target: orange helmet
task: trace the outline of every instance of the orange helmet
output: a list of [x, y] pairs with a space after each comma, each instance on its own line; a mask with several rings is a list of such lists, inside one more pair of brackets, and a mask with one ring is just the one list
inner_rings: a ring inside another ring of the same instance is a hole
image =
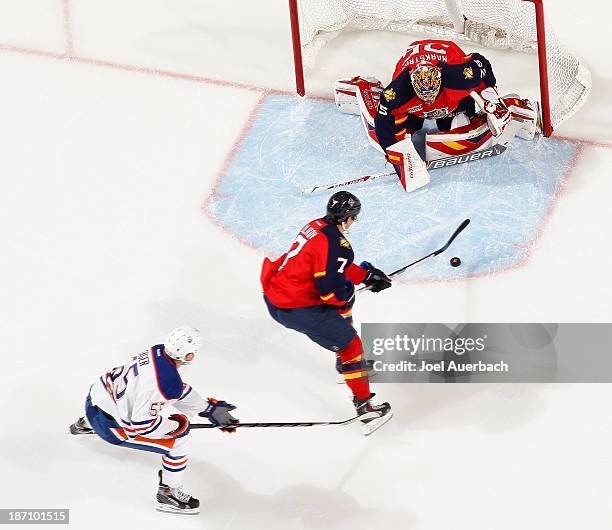
[[441, 70], [430, 62], [423, 61], [417, 64], [410, 74], [412, 85], [417, 96], [424, 101], [428, 103], [433, 103], [439, 94], [441, 87]]

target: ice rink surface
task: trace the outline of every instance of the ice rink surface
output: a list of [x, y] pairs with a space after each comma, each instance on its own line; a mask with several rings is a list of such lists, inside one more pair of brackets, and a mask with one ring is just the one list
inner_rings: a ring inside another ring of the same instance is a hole
[[[179, 518], [154, 512], [158, 456], [115, 448], [93, 437], [71, 437], [66, 428], [80, 414], [89, 385], [102, 373], [162, 338], [175, 325], [191, 323], [205, 332], [206, 348], [184, 378], [203, 394], [234, 402], [243, 421], [335, 420], [353, 413], [346, 389], [336, 384], [331, 355], [274, 323], [265, 312], [258, 281], [261, 259], [282, 250], [302, 224], [322, 209], [326, 200], [293, 196], [277, 173], [298, 184], [299, 141], [283, 121], [256, 135], [266, 105], [281, 101], [276, 117], [308, 105], [326, 116], [333, 143], [363, 140], [358, 124], [340, 125], [352, 117], [334, 116], [321, 100], [294, 98], [286, 1], [227, 4], [205, 0], [108, 0], [4, 0], [0, 2], [1, 142], [0, 274], [3, 360], [0, 382], [6, 401], [0, 440], [2, 508], [70, 508], [73, 528], [106, 527], [298, 530], [305, 529], [612, 529], [609, 495], [612, 390], [607, 385], [380, 385], [374, 389], [394, 406], [395, 418], [373, 437], [361, 437], [358, 428], [248, 431], [231, 436], [196, 431], [185, 487], [203, 502], [200, 516]], [[457, 248], [467, 268], [449, 273], [445, 258], [419, 270], [383, 294], [362, 296], [355, 308], [356, 322], [608, 322], [612, 319], [610, 270], [612, 123], [608, 3], [598, 0], [582, 11], [564, 1], [545, 5], [559, 38], [585, 60], [593, 75], [593, 91], [585, 106], [531, 156], [527, 148], [509, 151], [512, 172], [473, 165], [475, 189], [467, 174], [448, 174], [448, 182], [436, 183], [438, 202], [419, 199], [417, 209], [394, 187], [383, 183], [363, 189], [364, 215], [351, 239], [359, 258], [398, 267], [446, 236], [464, 216], [473, 217], [473, 230]], [[355, 73], [375, 74], [385, 81], [409, 37], [379, 33], [343, 35], [324, 48], [308, 79], [312, 94], [328, 98], [334, 78]], [[537, 83], [530, 58], [492, 51], [491, 58], [502, 89], [532, 96]], [[247, 178], [257, 156], [270, 163], [269, 182]], [[521, 225], [500, 221], [500, 210], [511, 211]], [[292, 147], [282, 161], [273, 156], [278, 147]], [[499, 246], [481, 244], [497, 230]], [[350, 149], [342, 159], [353, 170]], [[504, 255], [505, 243], [512, 242], [514, 251]], [[366, 210], [370, 201], [384, 213]], [[487, 189], [486, 201], [474, 196]]]
[[[367, 229], [352, 229], [351, 241], [357, 253], [356, 260], [368, 259], [387, 271], [396, 270], [441, 246], [464, 218], [471, 218], [472, 226], [453, 246], [452, 251], [464, 260], [461, 268], [452, 268], [446, 255], [405, 272], [401, 279], [451, 280], [500, 272], [521, 265], [529, 256], [538, 234], [542, 232], [567, 176], [571, 171], [580, 148], [578, 143], [568, 140], [523, 141], [517, 138], [503, 155], [486, 161], [477, 167], [469, 163], [432, 171], [432, 183], [412, 194], [397, 193], [397, 176], [353, 188], [364, 204], [359, 223]], [[304, 218], [320, 217], [321, 203], [330, 193], [299, 194], [303, 188], [389, 171], [384, 159], [370, 146], [357, 116], [340, 114], [332, 102], [312, 100], [296, 101], [294, 96], [268, 96], [262, 103], [245, 139], [216, 187], [207, 209], [224, 227], [243, 240], [274, 255], [281, 255], [304, 222]], [[290, 203], [292, 208], [281, 208]]]

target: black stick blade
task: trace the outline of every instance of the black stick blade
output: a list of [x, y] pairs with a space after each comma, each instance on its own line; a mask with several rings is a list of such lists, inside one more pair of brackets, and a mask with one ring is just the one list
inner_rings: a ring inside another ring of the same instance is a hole
[[446, 244], [441, 248], [395, 271], [394, 271], [387, 276], [391, 277], [395, 277], [393, 276], [403, 273], [407, 269], [433, 256], [437, 256], [447, 250], [456, 237], [469, 225], [471, 219], [465, 219], [452, 235]]
[[470, 219], [465, 219], [452, 235], [448, 241], [445, 246], [435, 252], [433, 255], [437, 255], [444, 252], [446, 250], [447, 250], [454, 240], [470, 223]]

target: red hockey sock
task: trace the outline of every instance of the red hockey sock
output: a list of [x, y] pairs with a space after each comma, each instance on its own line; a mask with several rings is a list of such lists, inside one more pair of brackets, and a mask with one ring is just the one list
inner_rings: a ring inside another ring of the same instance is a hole
[[369, 380], [365, 360], [363, 354], [363, 347], [359, 336], [357, 334], [346, 348], [338, 352], [342, 363], [342, 373], [346, 383], [351, 390], [354, 396], [360, 399], [367, 399], [370, 395]]

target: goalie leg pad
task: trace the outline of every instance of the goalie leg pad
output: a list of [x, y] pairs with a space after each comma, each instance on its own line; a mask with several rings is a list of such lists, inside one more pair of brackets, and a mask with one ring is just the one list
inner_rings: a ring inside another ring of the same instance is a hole
[[519, 98], [516, 94], [510, 94], [503, 97], [504, 104], [506, 105], [512, 115], [512, 119], [520, 124], [517, 130], [516, 135], [522, 139], [531, 140], [541, 132], [541, 119], [539, 109], [539, 105], [528, 100]]
[[380, 95], [383, 89], [381, 82], [377, 79], [373, 77], [364, 77], [356, 76], [350, 79], [340, 79], [335, 82], [334, 91], [335, 102], [338, 109], [344, 113], [358, 115], [362, 115], [357, 97], [357, 93], [361, 90], [365, 97], [366, 101], [371, 101], [374, 109], [374, 116], [376, 113], [376, 109]]
[[426, 161], [428, 162], [447, 158], [452, 156], [467, 155], [475, 151], [488, 148], [496, 143], [496, 139], [493, 135], [484, 116], [480, 115], [471, 119], [468, 124], [451, 130], [447, 132], [439, 132], [427, 133], [426, 138]]
[[430, 176], [425, 164], [414, 147], [410, 134], [406, 138], [390, 146], [386, 151], [387, 160], [392, 163], [398, 172], [402, 185], [407, 193], [420, 188], [426, 185], [430, 182]]

